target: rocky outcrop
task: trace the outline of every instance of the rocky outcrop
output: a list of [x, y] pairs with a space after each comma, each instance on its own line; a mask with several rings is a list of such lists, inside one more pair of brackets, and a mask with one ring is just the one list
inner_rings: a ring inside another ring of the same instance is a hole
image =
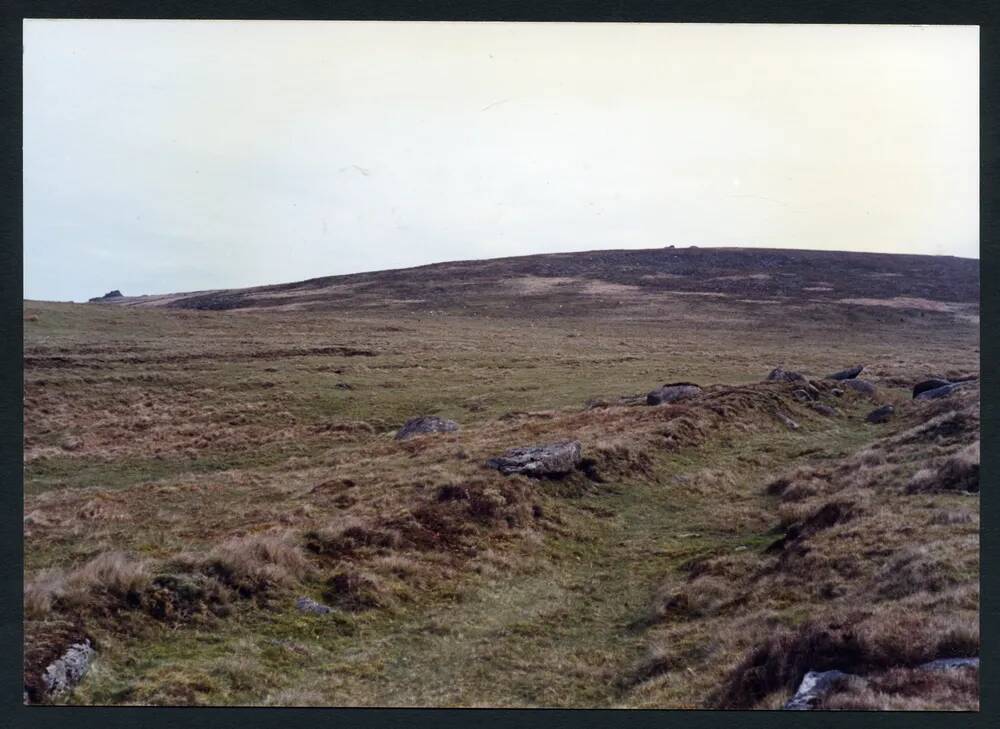
[[486, 465], [497, 470], [506, 475], [517, 474], [540, 477], [547, 476], [560, 476], [569, 473], [581, 463], [581, 444], [577, 441], [565, 441], [549, 444], [509, 449], [500, 456], [487, 461]]
[[444, 419], [434, 416], [419, 416], [406, 421], [396, 434], [395, 440], [405, 440], [414, 436], [427, 434], [458, 431], [459, 427], [455, 421]]
[[855, 378], [864, 370], [864, 365], [859, 365], [854, 367], [839, 371], [827, 376], [826, 379], [837, 380], [850, 380]]
[[113, 290], [100, 297], [96, 297], [89, 299], [89, 302], [98, 302], [105, 301], [113, 299], [122, 298], [123, 294], [118, 290]]
[[657, 405], [689, 399], [697, 396], [702, 393], [702, 388], [696, 384], [690, 383], [669, 383], [649, 393], [646, 398], [647, 405]]
[[893, 405], [885, 405], [870, 412], [866, 417], [867, 422], [875, 424], [887, 423], [895, 413]]

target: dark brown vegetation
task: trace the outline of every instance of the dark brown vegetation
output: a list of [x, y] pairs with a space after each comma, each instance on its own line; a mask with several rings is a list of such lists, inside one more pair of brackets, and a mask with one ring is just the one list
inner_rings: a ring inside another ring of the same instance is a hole
[[[87, 637], [99, 650], [94, 669], [68, 701], [99, 703], [745, 707], [780, 706], [805, 671], [833, 667], [864, 676], [827, 701], [831, 708], [968, 708], [978, 700], [966, 671], [929, 678], [913, 668], [919, 660], [975, 654], [978, 644], [978, 387], [973, 383], [942, 400], [913, 401], [912, 385], [932, 377], [956, 379], [978, 371], [978, 280], [974, 265], [957, 259], [696, 249], [592, 253], [452, 264], [189, 297], [135, 299], [84, 305], [26, 303], [25, 388], [26, 691], [38, 702], [41, 672], [66, 647]], [[505, 476], [485, 464], [512, 447], [572, 440], [583, 445], [580, 464], [557, 478]], [[461, 422], [461, 429], [395, 440], [397, 428], [415, 415], [436, 415]], [[644, 392], [676, 381], [698, 382], [704, 391], [683, 401], [646, 407]], [[821, 377], [858, 361], [876, 390], [863, 394]], [[331, 606], [330, 614], [303, 615], [294, 606], [301, 595]], [[882, 403], [895, 406], [891, 422], [869, 425], [864, 415]], [[810, 380], [763, 382], [777, 364]]]

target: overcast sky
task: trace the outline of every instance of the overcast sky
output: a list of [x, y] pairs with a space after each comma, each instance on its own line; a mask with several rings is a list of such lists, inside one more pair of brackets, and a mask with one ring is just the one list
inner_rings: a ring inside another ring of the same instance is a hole
[[698, 244], [905, 252], [978, 257], [978, 29], [974, 27], [187, 21], [56, 21], [24, 22], [24, 280], [26, 299], [81, 300], [117, 288], [128, 295], [254, 285], [452, 260], [546, 252]]

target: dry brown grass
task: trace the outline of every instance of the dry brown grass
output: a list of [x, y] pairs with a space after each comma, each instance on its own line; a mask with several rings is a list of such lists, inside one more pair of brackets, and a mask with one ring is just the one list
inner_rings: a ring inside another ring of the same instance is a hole
[[964, 668], [934, 672], [909, 668], [895, 668], [882, 673], [848, 682], [844, 688], [822, 701], [817, 708], [824, 710], [869, 711], [978, 711], [980, 707], [978, 670], [974, 668]]
[[[969, 475], [978, 465], [978, 399], [973, 395], [958, 403], [923, 409], [924, 422], [878, 440], [859, 452], [833, 462], [795, 468], [765, 486], [764, 493], [778, 500], [774, 529], [781, 534], [761, 553], [745, 552], [697, 559], [662, 584], [652, 602], [650, 659], [633, 667], [627, 683], [645, 706], [673, 687], [676, 667], [691, 664], [691, 646], [702, 645], [706, 656], [697, 670], [719, 677], [715, 690], [706, 678], [705, 705], [729, 708], [776, 708], [793, 693], [805, 672], [835, 669], [874, 676], [898, 667], [909, 668], [934, 658], [978, 655], [978, 526], [971, 510], [942, 510], [907, 486], [913, 473], [929, 462], [931, 472]], [[843, 699], [843, 706], [950, 708], [976, 701], [963, 678], [955, 689], [949, 677], [918, 701], [908, 688], [874, 680]], [[930, 685], [938, 679], [936, 672], [912, 685]]]
[[943, 490], [973, 492], [979, 492], [980, 444], [978, 440], [948, 458], [936, 468], [925, 468], [915, 473], [907, 485], [907, 489], [910, 493]]
[[57, 568], [44, 570], [25, 585], [24, 603], [26, 615], [33, 619], [42, 619], [54, 611], [73, 613], [84, 607], [103, 606], [110, 602], [133, 603], [137, 601], [141, 592], [149, 582], [149, 572], [146, 563], [132, 559], [120, 552], [107, 552], [99, 555], [77, 568], [67, 571]]
[[266, 592], [277, 587], [288, 586], [300, 581], [309, 573], [310, 567], [300, 547], [288, 535], [264, 534], [229, 539], [212, 549], [201, 562], [200, 566], [202, 570], [243, 595], [248, 596]]
[[[977, 532], [976, 505], [953, 492], [902, 493], [918, 462], [937, 469], [962, 448], [979, 415], [949, 403], [910, 403], [889, 387], [926, 374], [974, 371], [973, 334], [929, 317], [882, 325], [871, 311], [788, 301], [781, 320], [733, 298], [768, 281], [718, 280], [719, 291], [677, 274], [662, 285], [711, 295], [623, 297], [621, 306], [555, 286], [489, 314], [367, 311], [225, 313], [34, 305], [26, 332], [26, 645], [33, 648], [29, 673], [82, 630], [101, 637], [103, 673], [87, 699], [142, 702], [275, 701], [310, 670], [368, 650], [362, 642], [337, 644], [293, 608], [296, 594], [332, 600], [337, 620], [359, 620], [368, 636], [399, 658], [419, 632], [392, 634], [404, 616], [441, 634], [423, 662], [460, 671], [453, 689], [462, 700], [607, 702], [612, 673], [634, 659], [635, 635], [616, 631], [642, 615], [641, 603], [664, 575], [646, 622], [655, 659], [621, 696], [622, 703], [652, 706], [698, 705], [757, 644], [834, 603], [848, 606], [862, 586], [921, 615], [977, 613], [968, 577], [978, 569], [966, 543]], [[835, 400], [828, 384], [816, 383], [822, 398], [842, 410], [839, 419], [823, 418], [791, 397], [792, 386], [756, 383], [775, 362], [822, 375], [847, 352], [865, 363], [904, 424], [933, 423], [854, 460], [843, 454], [875, 436], [855, 421], [866, 407], [853, 392]], [[585, 460], [580, 470], [557, 482], [502, 477], [482, 464], [508, 447], [566, 439], [582, 440]], [[291, 662], [247, 650], [246, 661], [217, 662], [211, 646], [189, 641], [203, 631], [233, 644], [234, 630], [267, 631], [277, 625], [311, 648]], [[361, 664], [353, 678], [338, 667], [318, 690], [330, 704], [344, 696], [370, 702], [383, 684], [411, 691], [414, 678]], [[904, 562], [927, 588], [898, 598], [879, 572], [903, 545], [927, 537], [940, 551]], [[680, 379], [702, 383], [707, 394], [693, 404], [633, 407], [627, 395]], [[392, 432], [406, 417], [426, 413], [456, 418], [461, 432], [405, 443], [393, 442]], [[769, 497], [746, 473], [814, 463]], [[818, 529], [813, 519], [829, 501], [854, 504], [852, 516]], [[761, 548], [782, 536], [762, 534], [781, 523], [801, 530], [785, 549], [761, 556]], [[151, 646], [161, 651], [146, 674], [125, 659]], [[473, 597], [487, 591], [479, 614], [455, 598], [474, 583]], [[790, 434], [773, 417], [784, 411], [803, 425]], [[557, 604], [551, 583], [566, 579], [567, 604]], [[493, 663], [478, 658], [481, 645], [498, 647]], [[378, 287], [361, 287], [365, 303], [383, 296]], [[391, 299], [410, 302], [424, 295], [400, 289]], [[911, 436], [931, 459], [905, 450]], [[187, 635], [186, 652], [162, 654]], [[666, 575], [668, 566], [686, 559], [688, 570]], [[443, 615], [416, 620], [443, 601]], [[645, 532], [633, 535], [635, 515], [642, 514]], [[306, 286], [301, 295], [341, 293]], [[878, 326], [886, 341], [872, 342], [870, 326]], [[950, 541], [941, 530], [956, 530], [965, 541]], [[108, 564], [83, 570], [97, 554]], [[467, 647], [457, 635], [479, 630]], [[563, 679], [577, 682], [560, 700]], [[592, 397], [609, 405], [585, 409]]]

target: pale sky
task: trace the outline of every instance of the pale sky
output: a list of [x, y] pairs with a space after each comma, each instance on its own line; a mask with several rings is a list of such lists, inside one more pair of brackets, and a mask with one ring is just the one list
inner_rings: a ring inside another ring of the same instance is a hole
[[118, 288], [128, 295], [246, 286], [444, 261], [562, 251], [695, 245], [883, 251], [979, 257], [978, 38], [975, 26], [882, 26], [570, 24], [232, 21], [28, 21], [24, 25], [24, 278], [26, 299], [81, 300]]

